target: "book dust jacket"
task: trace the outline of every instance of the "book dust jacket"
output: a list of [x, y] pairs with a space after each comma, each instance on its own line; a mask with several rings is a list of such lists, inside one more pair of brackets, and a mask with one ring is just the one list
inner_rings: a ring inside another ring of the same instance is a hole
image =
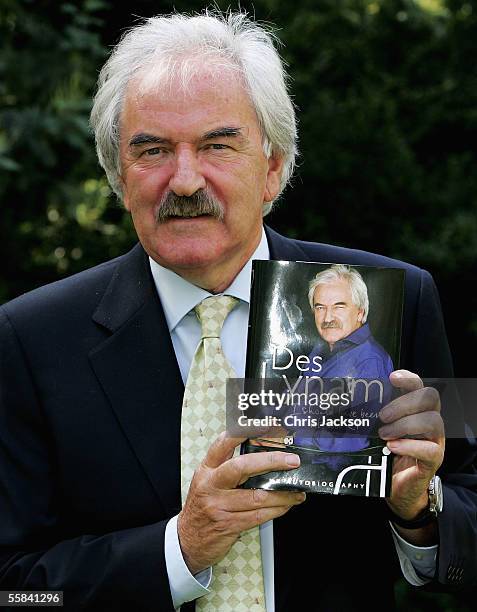
[[241, 453], [267, 452], [277, 450], [293, 452], [301, 457], [301, 466], [296, 469], [268, 473], [249, 478], [243, 487], [273, 490], [292, 490], [339, 495], [388, 497], [391, 489], [392, 455], [378, 435], [379, 411], [399, 393], [389, 383], [389, 373], [399, 368], [399, 360], [405, 271], [400, 269], [341, 264], [277, 261], [253, 261], [253, 267], [245, 379], [230, 379], [227, 390], [227, 429], [232, 435], [247, 436], [248, 440], [242, 444]]

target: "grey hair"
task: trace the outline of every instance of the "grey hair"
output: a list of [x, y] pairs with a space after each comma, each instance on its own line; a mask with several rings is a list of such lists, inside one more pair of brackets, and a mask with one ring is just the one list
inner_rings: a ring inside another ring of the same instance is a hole
[[363, 324], [366, 322], [369, 311], [369, 301], [367, 287], [361, 275], [356, 269], [344, 264], [333, 264], [331, 267], [319, 273], [310, 281], [309, 286], [308, 297], [311, 309], [314, 310], [314, 306], [313, 299], [316, 286], [340, 280], [344, 280], [348, 281], [350, 287], [353, 303], [364, 312], [362, 319]]
[[[120, 138], [119, 127], [127, 87], [132, 78], [147, 70], [154, 71], [150, 78], [156, 80], [165, 77], [170, 82], [179, 75], [183, 86], [195, 74], [191, 62], [206, 59], [201, 65], [214, 65], [238, 72], [254, 107], [262, 134], [263, 148], [266, 157], [283, 156], [284, 162], [280, 185], [280, 194], [292, 176], [297, 152], [297, 132], [294, 106], [287, 90], [288, 76], [275, 46], [277, 39], [271, 30], [250, 20], [245, 12], [230, 12], [223, 14], [217, 11], [206, 10], [200, 15], [175, 14], [148, 18], [124, 34], [100, 72], [90, 120], [95, 136], [98, 159], [114, 192], [121, 200], [122, 194], [119, 148]], [[264, 215], [270, 212], [273, 203], [264, 203]]]

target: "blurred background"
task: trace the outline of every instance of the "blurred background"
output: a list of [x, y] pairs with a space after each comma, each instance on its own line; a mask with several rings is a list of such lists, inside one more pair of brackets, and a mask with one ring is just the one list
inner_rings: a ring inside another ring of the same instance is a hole
[[[288, 236], [364, 249], [402, 259], [430, 270], [440, 291], [457, 377], [475, 376], [473, 352], [477, 346], [477, 176], [476, 167], [477, 107], [477, 2], [460, 0], [256, 0], [239, 4], [258, 19], [276, 24], [292, 79], [291, 88], [298, 110], [301, 156], [295, 178], [267, 223]], [[106, 0], [59, 1], [47, 0], [0, 0], [0, 300], [0, 304], [30, 289], [78, 271], [125, 252], [136, 240], [131, 224], [110, 190], [96, 159], [88, 119], [97, 74], [112, 45], [136, 19], [161, 13], [202, 10], [208, 3], [190, 0], [173, 2], [139, 0], [122, 4]], [[402, 581], [396, 586], [401, 610], [475, 610], [469, 598], [411, 592]], [[228, 0], [215, 2], [222, 9], [238, 7]]]

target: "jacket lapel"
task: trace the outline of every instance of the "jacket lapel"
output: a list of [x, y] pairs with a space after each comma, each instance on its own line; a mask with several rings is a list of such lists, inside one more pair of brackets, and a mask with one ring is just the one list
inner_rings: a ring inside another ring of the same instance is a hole
[[101, 385], [131, 446], [168, 514], [180, 511], [180, 458], [177, 450], [180, 446], [180, 425], [183, 385], [163, 311], [151, 277], [147, 256], [138, 244], [119, 264], [105, 293], [93, 317], [96, 322], [109, 330], [112, 334], [89, 354], [90, 362]]

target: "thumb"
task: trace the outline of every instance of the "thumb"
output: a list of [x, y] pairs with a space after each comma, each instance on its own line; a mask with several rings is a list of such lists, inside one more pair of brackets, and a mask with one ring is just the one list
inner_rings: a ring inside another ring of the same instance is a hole
[[246, 440], [247, 438], [244, 437], [240, 438], [229, 437], [226, 432], [222, 432], [210, 447], [204, 459], [203, 463], [210, 468], [216, 468], [218, 467], [233, 456], [235, 447]]

